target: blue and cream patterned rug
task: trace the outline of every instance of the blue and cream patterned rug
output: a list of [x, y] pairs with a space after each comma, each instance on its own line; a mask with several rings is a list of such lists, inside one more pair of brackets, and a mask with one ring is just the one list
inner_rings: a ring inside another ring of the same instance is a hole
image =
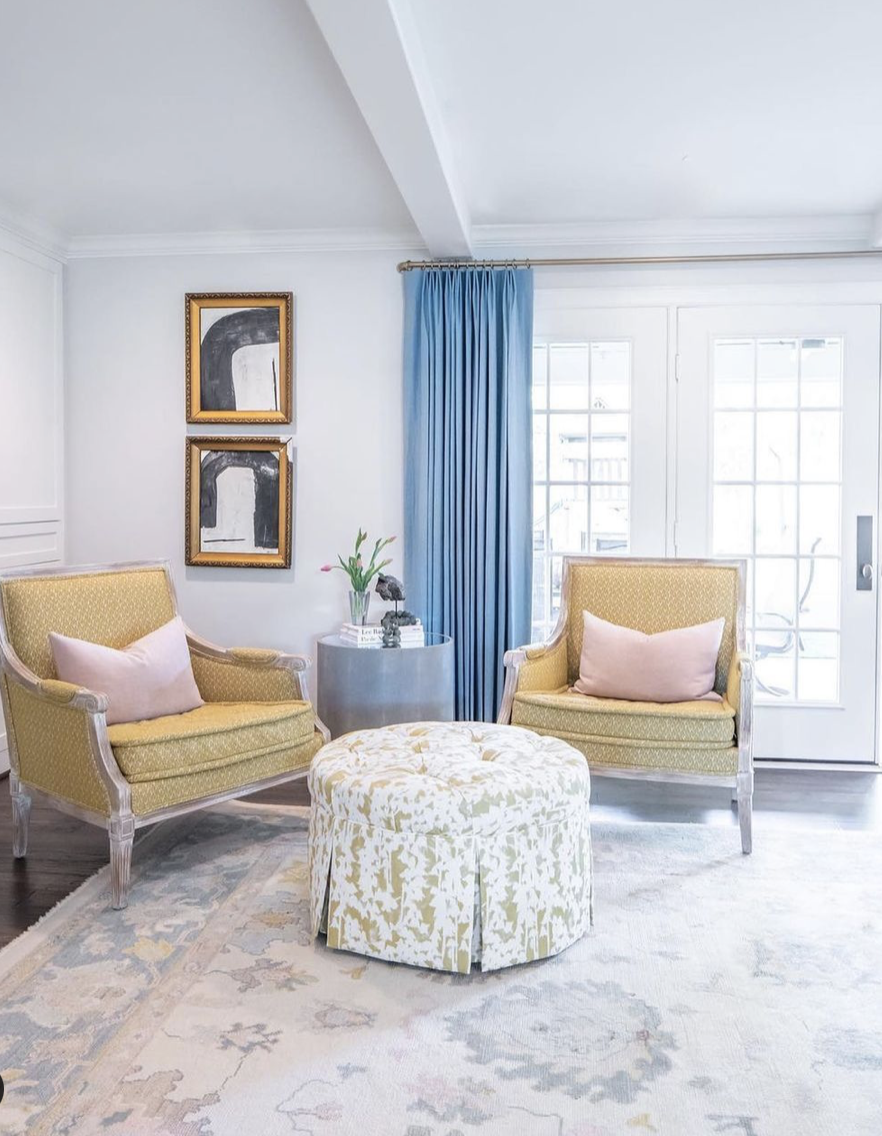
[[101, 872], [0, 955], [0, 1068], [7, 1086], [0, 1108], [0, 1132], [87, 1136], [566, 1136], [732, 1136], [878, 1136], [882, 1123], [882, 842], [859, 833], [759, 833], [752, 858], [741, 857], [736, 830], [673, 825], [595, 826], [596, 918], [594, 932], [557, 959], [488, 975], [448, 976], [332, 952], [309, 940], [305, 811], [237, 805], [159, 827], [136, 850], [135, 882], [127, 911], [109, 911], [106, 872]]

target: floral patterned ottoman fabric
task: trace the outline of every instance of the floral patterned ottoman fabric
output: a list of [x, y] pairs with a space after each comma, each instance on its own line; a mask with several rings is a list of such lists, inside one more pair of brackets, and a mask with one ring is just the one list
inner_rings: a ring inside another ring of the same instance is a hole
[[355, 732], [321, 749], [311, 766], [310, 875], [312, 933], [324, 930], [330, 947], [434, 969], [468, 973], [476, 960], [486, 972], [557, 954], [585, 934], [591, 919], [590, 776], [584, 757], [564, 742], [510, 726], [422, 723]]

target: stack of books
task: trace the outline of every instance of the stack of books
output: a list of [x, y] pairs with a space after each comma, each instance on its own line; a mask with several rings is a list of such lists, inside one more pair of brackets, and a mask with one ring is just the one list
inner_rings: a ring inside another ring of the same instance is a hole
[[[344, 623], [341, 628], [340, 637], [347, 644], [359, 647], [383, 647], [383, 627], [379, 624], [358, 625], [350, 623]], [[412, 625], [400, 627], [400, 644], [402, 648], [425, 646], [425, 634], [421, 622]]]

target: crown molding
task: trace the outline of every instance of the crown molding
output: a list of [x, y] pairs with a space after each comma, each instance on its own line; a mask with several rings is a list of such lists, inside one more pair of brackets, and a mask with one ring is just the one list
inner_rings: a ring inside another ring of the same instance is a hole
[[5, 202], [0, 201], [0, 235], [11, 240], [17, 245], [32, 252], [38, 253], [58, 262], [63, 262], [66, 257], [66, 241], [62, 234], [41, 222], [14, 209]]
[[[664, 255], [737, 252], [771, 252], [863, 249], [882, 246], [882, 211], [874, 214], [651, 221], [601, 221], [585, 223], [476, 225], [471, 229], [475, 258], [540, 255]], [[425, 244], [416, 229], [336, 228], [78, 236], [69, 238], [35, 219], [23, 215], [0, 201], [0, 235], [18, 246], [62, 263], [69, 259], [118, 257], [277, 252], [310, 253], [393, 251], [425, 256]]]
[[279, 230], [103, 235], [71, 237], [67, 243], [66, 251], [68, 259], [114, 257], [194, 255], [251, 252], [346, 252], [424, 249], [423, 241], [414, 229], [346, 228]]
[[625, 221], [621, 220], [565, 224], [517, 224], [475, 225], [472, 230], [475, 256], [527, 256], [567, 251], [574, 255], [663, 255], [735, 252], [783, 252], [870, 248], [873, 231], [873, 215], [867, 214], [807, 217], [771, 217], [692, 220]]

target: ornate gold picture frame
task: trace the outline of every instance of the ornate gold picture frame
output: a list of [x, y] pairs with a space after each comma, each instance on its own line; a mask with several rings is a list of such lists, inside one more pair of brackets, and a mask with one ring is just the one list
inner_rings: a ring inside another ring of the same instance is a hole
[[263, 423], [292, 423], [293, 405], [293, 293], [190, 293], [185, 296], [187, 421], [193, 423], [254, 424]]
[[290, 568], [292, 556], [293, 464], [290, 459], [288, 439], [268, 437], [188, 437], [186, 453], [186, 509], [185, 559], [187, 564], [220, 567]]

